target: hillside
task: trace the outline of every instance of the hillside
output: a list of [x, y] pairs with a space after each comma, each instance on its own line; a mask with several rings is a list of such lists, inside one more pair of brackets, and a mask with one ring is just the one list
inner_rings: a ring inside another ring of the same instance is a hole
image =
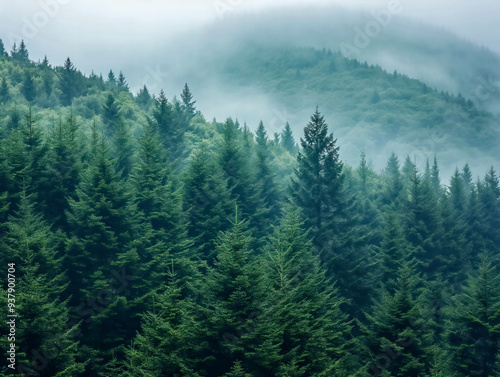
[[[296, 133], [280, 118], [269, 129], [263, 122], [251, 127], [228, 116], [208, 122], [210, 108], [186, 82], [179, 87], [180, 96], [167, 98], [163, 91], [153, 94], [144, 86], [136, 95], [131, 92], [124, 72], [109, 72], [106, 77], [82, 74], [68, 57], [63, 66], [53, 66], [48, 59], [33, 63], [24, 41], [7, 53], [0, 40], [0, 262], [5, 272], [0, 291], [0, 305], [8, 319], [0, 322], [0, 346], [7, 354], [0, 376], [81, 377], [177, 376], [181, 377], [400, 376], [498, 376], [500, 355], [500, 178], [490, 162], [498, 144], [494, 117], [463, 98], [443, 94], [418, 81], [323, 50], [293, 47], [265, 49], [250, 44], [204, 61], [207, 72], [217, 72], [213, 101], [235, 100], [257, 120], [273, 105], [291, 108]], [[439, 162], [457, 155], [481, 166], [475, 171], [466, 163], [457, 167], [448, 180]], [[201, 70], [185, 80], [210, 94]], [[368, 159], [384, 159], [384, 169], [373, 170]], [[422, 145], [419, 159], [405, 147]], [[382, 154], [391, 147], [404, 149], [404, 154]], [[347, 163], [342, 155], [356, 155], [356, 164]]]

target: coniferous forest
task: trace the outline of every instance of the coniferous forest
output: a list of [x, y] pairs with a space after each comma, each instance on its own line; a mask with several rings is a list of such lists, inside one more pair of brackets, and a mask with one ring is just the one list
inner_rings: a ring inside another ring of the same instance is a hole
[[[8, 50], [0, 40], [0, 264], [2, 268], [1, 313], [16, 312], [14, 340], [8, 320], [0, 320], [1, 346], [7, 356], [15, 343], [15, 365], [3, 360], [0, 375], [62, 377], [93, 376], [286, 377], [311, 376], [380, 376], [389, 377], [500, 376], [500, 181], [494, 166], [480, 178], [468, 165], [458, 166], [449, 180], [440, 176], [439, 155], [429, 157], [425, 166], [404, 155], [388, 155], [385, 170], [375, 171], [362, 151], [356, 167], [343, 163], [333, 121], [322, 116], [322, 108], [310, 108], [311, 117], [300, 135], [294, 135], [289, 124], [273, 135], [262, 122], [258, 125], [240, 124], [237, 119], [207, 120], [197, 108], [196, 96], [186, 84], [173, 99], [144, 88], [132, 95], [124, 73], [110, 71], [106, 77], [82, 74], [68, 58], [61, 67], [47, 61], [32, 62], [24, 41]], [[6, 278], [9, 265], [15, 272], [15, 291]]]

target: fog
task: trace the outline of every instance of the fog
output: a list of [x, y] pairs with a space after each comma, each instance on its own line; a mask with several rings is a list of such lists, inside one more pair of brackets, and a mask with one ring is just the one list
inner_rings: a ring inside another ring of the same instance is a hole
[[[480, 108], [500, 113], [500, 58], [499, 23], [500, 3], [484, 0], [474, 2], [443, 0], [438, 2], [401, 0], [345, 1], [301, 1], [285, 0], [270, 2], [260, 0], [180, 1], [144, 0], [106, 1], [44, 0], [14, 3], [0, 0], [0, 35], [7, 47], [24, 38], [33, 60], [40, 60], [46, 54], [53, 65], [61, 65], [69, 55], [76, 67], [86, 74], [93, 72], [105, 74], [110, 70], [123, 71], [134, 93], [145, 84], [154, 94], [164, 89], [169, 99], [180, 92], [184, 83], [188, 82], [197, 100], [198, 109], [209, 119], [215, 117], [220, 121], [230, 116], [254, 129], [260, 120], [264, 121], [270, 135], [281, 130], [285, 122], [289, 121], [298, 137], [319, 99], [313, 98], [305, 99], [295, 106], [286, 105], [277, 93], [268, 93], [257, 85], [243, 86], [235, 82], [228, 82], [224, 72], [226, 62], [234, 58], [233, 54], [247, 44], [273, 48], [289, 46], [309, 46], [340, 51], [347, 56], [378, 65], [390, 72], [395, 70], [423, 81], [432, 87], [469, 98]], [[346, 120], [337, 116], [331, 104], [320, 104], [328, 115], [328, 122], [339, 139], [343, 159], [355, 165], [363, 147], [376, 169], [381, 169], [390, 152], [394, 151], [401, 156], [411, 155], [420, 166], [435, 153], [441, 153], [447, 176], [453, 168], [473, 158], [472, 166], [484, 171], [498, 156], [489, 159], [475, 152], [451, 154], [442, 148], [446, 135], [422, 135], [422, 139], [405, 142], [388, 139], [383, 149], [378, 148], [366, 130], [374, 127], [361, 122], [350, 128], [341, 127]], [[378, 21], [378, 29], [372, 25]]]

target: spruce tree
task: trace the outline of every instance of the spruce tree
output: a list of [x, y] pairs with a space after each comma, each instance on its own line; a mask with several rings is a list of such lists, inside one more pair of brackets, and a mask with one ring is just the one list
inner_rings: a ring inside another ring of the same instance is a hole
[[0, 103], [1, 103], [5, 104], [10, 98], [10, 90], [9, 85], [5, 76], [3, 76], [0, 85]]
[[447, 340], [452, 372], [457, 376], [477, 376], [486, 377], [494, 375], [495, 362], [500, 349], [500, 274], [490, 258], [482, 254], [481, 260], [476, 273], [470, 276], [463, 291], [453, 302], [453, 306], [449, 307], [449, 313], [450, 317], [447, 328]]
[[195, 104], [197, 102], [193, 100], [193, 95], [192, 95], [187, 83], [186, 83], [184, 87], [183, 91], [181, 95], [182, 105], [184, 111], [190, 120], [195, 114], [196, 110]]
[[6, 50], [5, 51], [5, 46], [1, 38], [0, 40], [0, 58], [3, 58], [8, 57], [8, 54]]
[[288, 122], [287, 122], [281, 134], [281, 140], [280, 142], [282, 147], [286, 149], [290, 154], [294, 155], [296, 154], [298, 150], [293, 133], [290, 126]]
[[79, 88], [78, 89], [79, 84], [78, 79], [77, 72], [74, 66], [69, 57], [68, 57], [58, 75], [58, 88], [61, 96], [59, 96], [62, 106], [71, 106], [73, 98], [78, 94]]
[[268, 294], [269, 306], [263, 314], [263, 325], [275, 330], [268, 334], [269, 339], [260, 339], [267, 347], [259, 347], [255, 353], [255, 359], [262, 363], [261, 375], [311, 375], [318, 376], [322, 375], [337, 376], [345, 375], [350, 370], [351, 362], [349, 354], [351, 325], [347, 316], [340, 308], [344, 301], [326, 278], [313, 247], [302, 227], [299, 211], [289, 205], [280, 224], [276, 229], [265, 248], [267, 273], [271, 290]]
[[43, 204], [47, 218], [57, 226], [68, 231], [68, 224], [66, 216], [66, 212], [69, 208], [68, 198], [75, 198], [75, 192], [80, 180], [81, 163], [78, 144], [79, 140], [78, 135], [79, 125], [74, 115], [71, 111], [64, 120], [60, 118], [49, 136], [49, 149], [44, 161], [45, 166], [41, 180], [41, 187], [39, 197]]
[[120, 70], [119, 76], [117, 81], [117, 85], [120, 89], [128, 92], [129, 90], [129, 86], [126, 81], [124, 74]]
[[140, 89], [136, 97], [136, 101], [143, 109], [148, 110], [152, 103], [152, 98], [146, 85], [144, 85], [144, 87]]
[[262, 272], [257, 263], [251, 260], [251, 239], [249, 234], [245, 229], [245, 224], [239, 221], [236, 214], [236, 218], [231, 229], [221, 234], [216, 249], [216, 259], [213, 267], [209, 268], [204, 280], [201, 306], [198, 310], [198, 315], [201, 326], [197, 327], [194, 334], [197, 339], [199, 345], [195, 355], [197, 363], [194, 369], [202, 375], [209, 377], [219, 377], [230, 371], [236, 361], [241, 361], [244, 368], [254, 365], [252, 359], [248, 353], [252, 346], [251, 337], [255, 324], [259, 319], [264, 296], [264, 291], [262, 285]]
[[20, 87], [21, 92], [24, 96], [28, 102], [32, 102], [35, 98], [37, 93], [34, 79], [32, 75], [29, 70], [26, 70], [23, 76], [23, 80], [21, 84], [21, 89]]
[[109, 137], [109, 135], [113, 135], [118, 127], [118, 123], [120, 122], [120, 106], [113, 95], [113, 94], [109, 93], [106, 100], [105, 104], [103, 106], [102, 119], [105, 126], [106, 133]]
[[227, 182], [220, 167], [216, 163], [212, 155], [203, 144], [199, 149], [194, 151], [189, 162], [184, 180], [184, 205], [188, 223], [188, 235], [194, 242], [194, 247], [199, 250], [200, 257], [211, 263], [214, 257], [213, 252], [218, 233], [227, 230], [230, 225], [230, 220], [234, 211], [234, 201], [231, 197], [231, 192], [227, 186]]
[[[33, 373], [42, 376], [53, 376], [82, 375], [85, 366], [77, 361], [77, 339], [78, 325], [70, 323], [70, 312], [67, 300], [63, 300], [66, 279], [61, 269], [61, 258], [57, 254], [57, 241], [51, 229], [34, 209], [33, 198], [23, 191], [18, 208], [5, 225], [5, 234], [1, 241], [1, 249], [8, 254], [2, 256], [5, 265], [15, 262], [16, 290], [16, 312], [22, 315], [16, 326], [17, 361], [16, 370], [23, 375]], [[2, 300], [7, 305], [6, 295], [2, 295]], [[1, 330], [5, 330], [5, 323]]]
[[366, 372], [370, 375], [392, 376], [396, 377], [423, 376], [428, 374], [430, 367], [428, 357], [429, 338], [425, 326], [423, 311], [419, 298], [420, 294], [418, 289], [419, 279], [418, 275], [407, 261], [399, 269], [394, 291], [381, 288], [380, 297], [375, 300], [371, 312], [366, 315], [368, 321], [366, 326], [362, 326], [362, 330], [365, 335], [364, 344], [368, 349]]
[[273, 223], [280, 215], [281, 210], [280, 205], [280, 194], [276, 186], [275, 170], [270, 161], [270, 154], [267, 135], [263, 123], [261, 121], [256, 132], [256, 141], [257, 175], [256, 177], [261, 187], [260, 196], [264, 201], [265, 206], [268, 211], [268, 215], [267, 216], [268, 222]]

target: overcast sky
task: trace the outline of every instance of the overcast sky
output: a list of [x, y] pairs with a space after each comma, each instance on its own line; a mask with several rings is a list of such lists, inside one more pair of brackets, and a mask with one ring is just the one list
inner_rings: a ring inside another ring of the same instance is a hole
[[317, 4], [334, 4], [371, 10], [378, 10], [387, 6], [392, 1], [399, 1], [404, 9], [402, 15], [442, 27], [463, 37], [500, 53], [500, 2], [496, 0], [386, 0], [318, 0], [314, 1], [296, 0], [273, 0], [272, 6], [268, 0], [81, 0], [0, 0], [0, 36], [9, 50], [14, 39], [25, 38], [32, 58], [38, 60], [46, 54], [53, 64], [59, 65], [70, 55], [76, 66], [86, 72], [90, 69], [102, 67], [119, 61], [122, 54], [124, 58], [130, 56], [130, 49], [141, 49], [143, 54], [158, 47], [157, 42], [208, 23], [221, 22], [231, 12], [257, 12], [269, 7]]

